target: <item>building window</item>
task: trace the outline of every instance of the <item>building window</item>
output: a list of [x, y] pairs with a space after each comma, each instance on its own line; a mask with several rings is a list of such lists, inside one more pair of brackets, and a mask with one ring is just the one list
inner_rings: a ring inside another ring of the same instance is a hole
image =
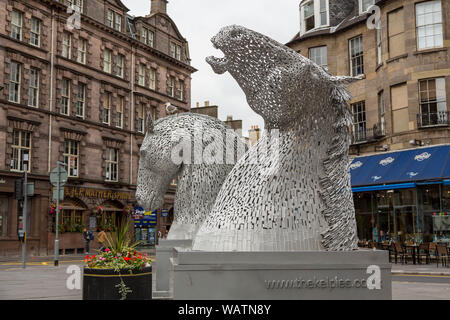
[[64, 162], [67, 166], [68, 171], [68, 176], [71, 177], [78, 177], [79, 175], [79, 142], [72, 140], [65, 140], [64, 149]]
[[145, 65], [143, 64], [139, 64], [138, 75], [138, 84], [141, 86], [145, 86], [146, 81], [145, 80], [146, 76]]
[[137, 130], [140, 133], [144, 133], [144, 122], [145, 106], [143, 105], [141, 105], [139, 109], [138, 107]]
[[77, 62], [82, 64], [86, 64], [86, 54], [87, 44], [87, 40], [83, 39], [79, 39], [78, 46], [78, 53]]
[[319, 3], [320, 7], [319, 5], [320, 26], [324, 26], [328, 25], [328, 1], [326, 0], [320, 0]]
[[23, 14], [17, 10], [13, 10], [12, 12], [11, 31], [10, 36], [15, 39], [21, 41], [22, 39], [22, 30], [23, 18]]
[[11, 62], [10, 67], [10, 71], [9, 92], [9, 101], [11, 102], [18, 103], [20, 102], [20, 98], [21, 76], [21, 66], [19, 63], [15, 62]]
[[329, 0], [312, 0], [308, 1], [301, 5], [300, 12], [301, 10], [301, 33], [305, 33], [315, 28], [321, 27], [329, 25]]
[[124, 102], [124, 97], [120, 97], [119, 99], [119, 103], [116, 106], [116, 127], [121, 128], [123, 128], [123, 120]]
[[357, 36], [359, 37], [354, 38], [349, 41], [350, 61], [350, 72], [351, 76], [356, 76], [362, 74], [364, 74], [364, 70], [363, 47], [363, 40], [362, 36]]
[[142, 43], [147, 44], [148, 38], [148, 30], [146, 28], [142, 27], [141, 32], [141, 37], [140, 39]]
[[41, 21], [38, 19], [33, 17], [30, 22], [31, 27], [30, 34], [30, 44], [35, 46], [40, 47], [41, 24]]
[[391, 99], [392, 121], [392, 132], [395, 133], [405, 132], [410, 130], [410, 119], [408, 97], [408, 91], [406, 83], [397, 85], [391, 87]]
[[182, 80], [178, 81], [177, 82], [177, 97], [181, 102], [184, 98], [184, 81], [180, 81]]
[[114, 29], [119, 30], [117, 31], [122, 31], [122, 16], [120, 14], [116, 13], [114, 13]]
[[24, 163], [28, 155], [28, 164], [27, 171], [30, 172], [31, 162], [31, 133], [26, 131], [14, 130], [13, 133], [12, 151], [11, 170], [14, 171], [24, 172]]
[[71, 83], [69, 79], [63, 77], [62, 82], [61, 101], [61, 114], [65, 115], [69, 115], [70, 109], [70, 97]]
[[154, 32], [149, 30], [148, 31], [148, 40], [147, 44], [152, 47], [154, 46]]
[[77, 102], [76, 109], [76, 116], [79, 117], [84, 118], [85, 102], [85, 97], [86, 85], [81, 83], [79, 83], [78, 86]]
[[369, 8], [373, 5], [374, 5], [375, 1], [373, 0], [359, 0], [359, 3], [360, 13], [364, 13], [368, 11]]
[[39, 70], [35, 68], [31, 68], [30, 70], [29, 89], [29, 98], [28, 105], [32, 107], [38, 107], [39, 95]]
[[361, 142], [366, 141], [366, 120], [365, 105], [365, 101], [362, 101], [351, 105], [352, 109], [353, 119], [353, 141], [356, 142]]
[[170, 44], [170, 56], [178, 60], [181, 60], [181, 46], [176, 44], [172, 42]]
[[112, 67], [111, 69], [112, 59], [112, 54], [111, 50], [107, 49], [104, 52], [104, 57], [103, 61], [104, 63], [103, 67], [103, 71], [107, 73], [111, 73]]
[[419, 127], [441, 125], [448, 125], [448, 115], [446, 103], [446, 87], [445, 78], [437, 78], [435, 79], [420, 80], [419, 84], [420, 96], [420, 106]]
[[315, 24], [314, 5], [314, 1], [311, 1], [303, 6], [303, 18], [304, 32], [310, 31], [311, 30], [315, 28]]
[[111, 93], [107, 93], [105, 103], [104, 101], [103, 116], [103, 123], [109, 125], [110, 123], [111, 104], [112, 102], [112, 95]]
[[124, 59], [125, 59], [123, 55], [119, 54], [118, 53], [117, 60], [117, 74], [116, 74], [118, 77], [123, 78], [124, 76]]
[[75, 10], [79, 11], [81, 14], [83, 11], [83, 0], [66, 0], [69, 7], [74, 9]]
[[62, 50], [62, 56], [65, 58], [70, 59], [71, 57], [71, 47], [72, 37], [70, 33], [65, 32], [63, 33]]
[[392, 12], [388, 13], [387, 17], [388, 21], [388, 40], [389, 52], [390, 58], [398, 57], [406, 53], [405, 38], [405, 33], [404, 12], [403, 7]]
[[440, 0], [438, 1], [429, 1], [416, 4], [416, 16], [417, 38], [417, 44], [418, 50], [420, 50], [438, 47], [443, 47], [443, 32], [441, 2]]
[[168, 82], [168, 87], [167, 94], [171, 97], [175, 97], [175, 83], [176, 81], [174, 77], [170, 76]]
[[150, 81], [149, 85], [150, 89], [155, 90], [156, 90], [156, 69], [152, 68], [150, 70]]
[[379, 125], [377, 126], [378, 132], [376, 133], [381, 136], [385, 136], [386, 134], [386, 123], [385, 108], [384, 91], [380, 91], [378, 94], [378, 99], [379, 119]]
[[118, 180], [118, 161], [119, 163], [118, 156], [118, 149], [111, 148], [107, 148], [106, 153], [106, 181], [115, 182], [119, 181]]
[[108, 9], [107, 12], [106, 19], [106, 23], [108, 27], [113, 28], [114, 24], [114, 12], [112, 10]]
[[327, 47], [325, 46], [320, 46], [322, 47], [310, 48], [309, 51], [309, 59], [310, 59], [317, 64], [322, 67], [326, 70], [328, 70], [327, 63]]

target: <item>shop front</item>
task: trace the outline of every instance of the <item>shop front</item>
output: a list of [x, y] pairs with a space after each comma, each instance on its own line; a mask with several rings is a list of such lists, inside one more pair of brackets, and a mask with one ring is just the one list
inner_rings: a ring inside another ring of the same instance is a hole
[[351, 164], [352, 186], [354, 197], [358, 235], [361, 243], [399, 242], [406, 243], [438, 242], [443, 243], [450, 243], [450, 146], [437, 146], [355, 158]]
[[[89, 246], [95, 250], [101, 247], [97, 239], [97, 233], [103, 230], [107, 233], [113, 231], [123, 218], [127, 219], [131, 219], [133, 198], [132, 193], [128, 191], [103, 189], [89, 186], [66, 186], [64, 189], [64, 200], [60, 202], [60, 206], [58, 224], [58, 234], [60, 254], [83, 253], [85, 247], [82, 233], [85, 228], [94, 232], [94, 240]], [[50, 205], [49, 211], [51, 226], [48, 236], [48, 255], [53, 252], [55, 238], [56, 218], [56, 203]]]

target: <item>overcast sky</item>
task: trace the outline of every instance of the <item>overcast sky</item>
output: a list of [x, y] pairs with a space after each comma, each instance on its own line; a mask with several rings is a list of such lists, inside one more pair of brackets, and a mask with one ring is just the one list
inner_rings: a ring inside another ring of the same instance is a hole
[[[199, 70], [192, 77], [191, 107], [195, 107], [198, 101], [202, 107], [205, 101], [210, 101], [211, 105], [219, 105], [219, 118], [224, 121], [228, 115], [232, 115], [234, 119], [243, 119], [243, 134], [247, 137], [247, 132], [253, 124], [263, 128], [263, 119], [253, 112], [248, 105], [245, 96], [233, 78], [227, 73], [223, 75], [216, 75], [205, 61], [206, 57], [212, 55], [219, 57], [224, 56], [221, 52], [213, 48], [210, 40], [222, 27], [233, 24], [238, 24], [267, 35], [282, 43], [288, 42], [299, 30], [299, 18], [298, 5], [301, 0], [173, 0], [169, 0], [167, 12], [174, 21], [182, 34], [188, 41], [192, 60], [191, 65]], [[144, 16], [150, 12], [150, 0], [121, 0], [130, 10], [129, 14]]]

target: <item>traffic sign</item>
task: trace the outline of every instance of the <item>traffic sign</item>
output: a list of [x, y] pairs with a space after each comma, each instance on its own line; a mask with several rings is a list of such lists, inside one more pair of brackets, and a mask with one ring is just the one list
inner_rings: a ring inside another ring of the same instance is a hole
[[[58, 178], [60, 179], [59, 182], [59, 186], [61, 187], [65, 185], [67, 181], [68, 177], [68, 175], [65, 169], [61, 167], [58, 167], [51, 172], [50, 177], [50, 181], [53, 186], [57, 187], [58, 182]], [[58, 171], [59, 168], [59, 173]]]
[[56, 188], [54, 188], [53, 191], [53, 201], [58, 201], [56, 200], [63, 201], [64, 199], [64, 189], [60, 189], [59, 195], [59, 199], [57, 199], [58, 195], [58, 192]]

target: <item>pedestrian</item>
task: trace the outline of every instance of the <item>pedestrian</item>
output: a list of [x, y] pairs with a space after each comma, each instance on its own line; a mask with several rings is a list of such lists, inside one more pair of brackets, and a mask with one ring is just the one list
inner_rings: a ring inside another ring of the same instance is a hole
[[103, 253], [106, 248], [105, 249], [106, 234], [102, 227], [101, 229], [100, 227], [100, 232], [98, 234], [98, 241], [100, 245], [100, 249]]
[[94, 239], [94, 235], [93, 235], [92, 231], [91, 231], [86, 228], [84, 228], [83, 233], [83, 237], [85, 241], [85, 250], [88, 255], [90, 250], [89, 246], [91, 240], [92, 241]]

